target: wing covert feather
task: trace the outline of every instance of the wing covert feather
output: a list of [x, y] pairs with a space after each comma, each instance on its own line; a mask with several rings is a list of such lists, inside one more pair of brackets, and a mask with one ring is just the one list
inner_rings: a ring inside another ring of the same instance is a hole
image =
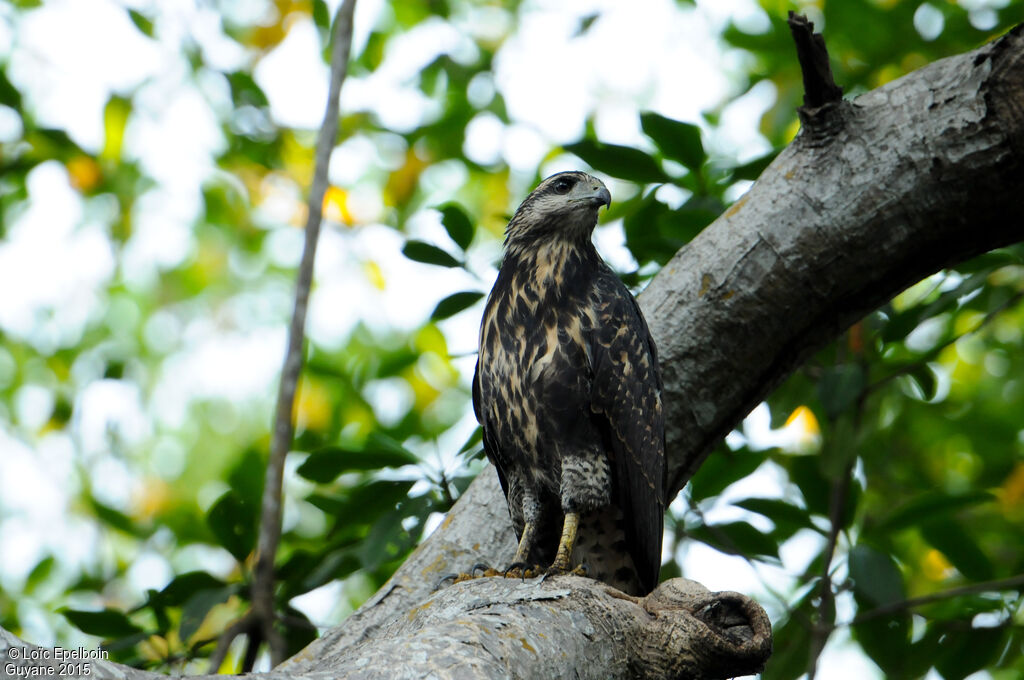
[[638, 304], [622, 283], [608, 270], [601, 282], [601, 312], [591, 340], [592, 365], [594, 373], [592, 387], [592, 408], [607, 427], [616, 473], [616, 491], [625, 519], [627, 542], [643, 586], [649, 591], [656, 585], [660, 564], [665, 505], [664, 417], [661, 400], [662, 382], [655, 346]]

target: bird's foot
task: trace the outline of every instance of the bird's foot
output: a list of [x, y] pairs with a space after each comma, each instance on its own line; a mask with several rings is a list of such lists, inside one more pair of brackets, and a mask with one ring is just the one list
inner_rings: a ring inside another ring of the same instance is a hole
[[513, 562], [503, 573], [506, 578], [518, 578], [524, 580], [528, 578], [533, 578], [543, 573], [543, 569], [538, 565], [530, 565], [524, 562]]
[[490, 577], [499, 576], [504, 573], [496, 570], [484, 563], [475, 563], [469, 573], [451, 573], [446, 575], [440, 579], [435, 589], [440, 588], [444, 582], [450, 581], [454, 584], [483, 577]]
[[543, 576], [542, 581], [549, 576], [560, 575], [573, 575], [583, 577], [588, 577], [588, 571], [587, 566], [581, 563], [574, 568], [568, 568], [568, 564], [564, 567], [554, 564], [543, 571]]

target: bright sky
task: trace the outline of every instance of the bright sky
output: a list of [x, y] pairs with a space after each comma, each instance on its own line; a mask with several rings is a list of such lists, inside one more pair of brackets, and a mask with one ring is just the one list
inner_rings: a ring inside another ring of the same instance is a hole
[[[216, 121], [232, 105], [223, 81], [193, 82], [181, 48], [193, 40], [212, 64], [228, 70], [246, 63], [243, 48], [224, 36], [211, 3], [194, 0], [53, 0], [16, 22], [12, 8], [0, 5], [0, 60], [41, 123], [65, 129], [84, 149], [99, 150], [103, 144], [103, 109], [111, 93], [135, 94], [136, 116], [126, 132], [125, 149], [159, 183], [141, 199], [122, 265], [127, 284], [143, 287], [193, 253], [191, 225], [201, 209], [200, 182], [217, 174], [211, 158], [225, 143]], [[79, 465], [85, 465], [100, 500], [123, 508], [140, 482], [122, 460], [108, 453], [111, 430], [125, 448], [150, 446], [155, 474], [173, 480], [186, 460], [179, 442], [158, 436], [159, 429], [183, 426], [192, 400], [220, 397], [257, 407], [257, 417], [269, 417], [267, 396], [274, 391], [284, 344], [281, 310], [289, 308], [291, 290], [261, 287], [257, 278], [250, 293], [234, 300], [219, 323], [205, 318], [183, 326], [173, 314], [156, 313], [145, 330], [145, 342], [175, 350], [149, 398], [126, 382], [102, 381], [87, 357], [75, 365], [78, 394], [72, 433], [49, 433], [30, 446], [20, 433], [37, 430], [50, 417], [55, 395], [44, 385], [27, 385], [18, 393], [14, 413], [0, 413], [0, 585], [17, 585], [43, 554], [57, 552], [67, 571], [95, 562], [100, 539], [95, 528], [70, 511]], [[530, 174], [551, 145], [577, 140], [591, 111], [601, 140], [622, 144], [644, 144], [636, 112], [647, 109], [690, 122], [734, 92], [731, 76], [740, 70], [744, 56], [726, 50], [716, 37], [727, 18], [751, 30], [767, 27], [767, 19], [752, 0], [702, 0], [694, 11], [680, 11], [673, 0], [534, 0], [497, 58], [494, 80], [475, 81], [470, 96], [487, 97], [495, 88], [504, 95], [512, 121], [508, 126], [484, 112], [470, 126], [465, 154], [484, 163], [502, 156], [522, 177]], [[117, 206], [84, 199], [70, 187], [64, 166], [47, 162], [29, 174], [29, 206], [10, 220], [0, 248], [0, 290], [19, 292], [0, 297], [0, 330], [46, 351], [75, 344], [88, 324], [105, 315], [111, 324], [139, 313], [129, 301], [110, 313], [102, 295], [117, 266], [106, 232]], [[401, 254], [402, 237], [383, 225], [348, 231], [326, 229], [321, 240], [308, 331], [319, 343], [338, 345], [359, 320], [379, 328], [414, 328], [443, 296], [482, 285], [465, 272], [414, 264]], [[374, 74], [345, 82], [342, 110], [371, 110], [396, 131], [416, 126], [433, 106], [414, 86], [414, 76], [440, 52], [464, 59], [473, 43], [459, 31], [500, 34], [509, 18], [501, 11], [478, 7], [454, 27], [439, 20], [426, 22], [406, 35]], [[315, 129], [324, 110], [327, 74], [311, 21], [294, 22], [285, 40], [258, 63], [253, 76], [269, 97], [274, 118], [281, 125]], [[684, 557], [686, 574], [712, 588], [763, 594], [764, 584], [786, 593], [789, 574], [804, 568], [819, 537], [809, 532], [783, 547], [785, 569], [754, 568], [696, 543], [676, 548]], [[775, 96], [771, 85], [763, 82], [723, 111], [721, 134], [708, 141], [711, 152], [748, 160], [769, 150], [756, 124]], [[331, 181], [352, 189], [352, 210], [370, 222], [383, 208], [359, 180], [380, 153], [365, 137], [344, 141], [332, 157]], [[131, 582], [139, 592], [164, 586], [174, 571], [200, 567], [225, 572], [232, 562], [218, 549], [191, 548], [172, 565], [156, 552], [143, 554], [132, 567]], [[837, 639], [822, 660], [831, 677], [880, 678], [875, 666]], [[782, 478], [769, 467], [707, 512], [710, 520], [729, 519], [727, 499], [784, 493]], [[454, 354], [475, 351], [478, 308], [441, 324]], [[283, 225], [270, 231], [266, 255], [285, 265], [298, 262], [302, 232]], [[607, 259], [625, 269], [632, 264], [619, 223], [600, 227], [594, 237]], [[772, 433], [764, 406], [745, 422], [742, 435], [761, 446], [792, 440], [792, 434]], [[389, 10], [384, 0], [358, 0], [355, 45], [361, 46], [380, 15]], [[336, 614], [337, 586], [297, 602], [317, 622]], [[426, 211], [410, 219], [409, 230], [414, 237], [447, 243], [436, 212]], [[44, 614], [25, 606], [22, 616], [33, 642], [54, 643]], [[122, 4], [155, 14], [159, 40], [147, 39], [131, 24]], [[424, 177], [440, 200], [461, 183], [460, 173], [448, 169]], [[382, 417], [406, 396], [395, 386], [382, 385], [369, 396]], [[286, 224], [294, 195], [263, 206], [266, 224]], [[234, 16], [257, 19], [269, 10], [263, 0], [226, 2]], [[476, 425], [469, 412], [439, 448], [453, 453]], [[472, 253], [477, 271], [490, 280], [497, 245]], [[18, 135], [18, 118], [0, 106], [0, 142]], [[375, 260], [388, 284], [380, 291], [368, 283], [363, 264]], [[0, 346], [0, 386], [11, 379], [12, 357]], [[582, 39], [571, 39], [582, 16], [602, 14]], [[571, 156], [545, 163], [544, 173], [581, 165]], [[465, 381], [472, 375], [472, 357], [458, 363]], [[201, 493], [211, 503], [223, 489], [222, 485]], [[579, 75], [568, 79], [554, 64], [563, 64]], [[442, 464], [456, 465], [449, 453]]]

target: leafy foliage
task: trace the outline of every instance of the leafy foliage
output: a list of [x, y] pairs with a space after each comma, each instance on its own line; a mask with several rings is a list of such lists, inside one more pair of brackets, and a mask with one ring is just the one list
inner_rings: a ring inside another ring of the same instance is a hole
[[[0, 318], [0, 444], [26, 458], [44, 457], [68, 490], [68, 519], [97, 532], [89, 559], [73, 561], [50, 546], [40, 550], [23, 577], [5, 579], [0, 594], [0, 625], [21, 634], [42, 617], [62, 641], [101, 641], [115, 660], [172, 671], [202, 671], [219, 635], [247, 610], [274, 383], [251, 377], [280, 354], [247, 350], [284, 325], [295, 258], [291, 256], [312, 167], [312, 132], [280, 124], [257, 66], [287, 40], [290, 28], [308, 24], [327, 54], [330, 18], [327, 3], [274, 0], [263, 17], [248, 16], [232, 3], [217, 3], [220, 38], [242, 57], [233, 60], [191, 41], [168, 47], [170, 18], [149, 7], [122, 10], [137, 38], [181, 52], [179, 87], [209, 105], [211, 169], [172, 178], [134, 142], [166, 105], [168, 83], [137, 83], [105, 92], [98, 141], [80, 138], [49, 119], [9, 53], [0, 60], [0, 114], [9, 120], [0, 155], [0, 247], [19, 239], [26, 214], [51, 200], [37, 188], [54, 174], [80, 213], [70, 233], [97, 237], [90, 258], [112, 263], [88, 285], [71, 285], [26, 312], [29, 322]], [[291, 653], [349, 612], [384, 582], [479, 471], [480, 434], [471, 422], [464, 344], [448, 334], [481, 302], [507, 211], [561, 149], [619, 183], [609, 221], [620, 225], [636, 270], [621, 274], [637, 287], [730, 206], [796, 133], [801, 84], [782, 4], [761, 0], [762, 15], [726, 25], [722, 37], [742, 56], [736, 96], [770, 80], [776, 96], [759, 129], [773, 149], [753, 160], [720, 152], [724, 103], [699, 121], [679, 121], [638, 105], [635, 145], [602, 141], [593, 120], [571, 144], [543, 140], [553, 151], [528, 169], [469, 153], [469, 130], [482, 121], [521, 131], [496, 77], [498, 58], [522, 19], [518, 3], [396, 1], [377, 17], [350, 70], [365, 85], [417, 31], [438, 24], [458, 36], [461, 47], [432, 55], [406, 82], [424, 105], [419, 115], [345, 109], [337, 153], [349, 166], [324, 199], [337, 266], [317, 268], [326, 290], [336, 270], [355, 271], [369, 300], [360, 319], [333, 333], [313, 325], [295, 415], [297, 435], [289, 473], [276, 605]], [[1024, 572], [1024, 351], [1024, 248], [991, 253], [922, 281], [868, 317], [815, 357], [769, 398], [772, 445], [744, 427], [703, 466], [669, 516], [675, 554], [662, 573], [677, 575], [690, 547], [698, 543], [784, 577], [765, 577], [763, 600], [776, 618], [775, 651], [764, 678], [797, 678], [817, 661], [816, 636], [847, 629], [866, 656], [888, 676], [962, 678], [982, 668], [1004, 678], [1024, 673], [1020, 575]], [[967, 50], [1008, 28], [1022, 3], [919, 3], [854, 0], [805, 6], [826, 35], [837, 80], [850, 95], [881, 85], [934, 59]], [[389, 260], [400, 259], [422, 280], [452, 281], [405, 324], [389, 317], [378, 291], [402, 285]], [[130, 417], [96, 415], [96, 404], [127, 391], [146, 425], [137, 432]], [[295, 600], [324, 587], [341, 605], [315, 622]], [[17, 2], [0, 17], [7, 25], [46, 10], [39, 2]], [[158, 587], [140, 578], [138, 565], [158, 561], [168, 573]], [[347, 279], [347, 294], [330, 300], [340, 318], [361, 304]], [[574, 40], [584, 40], [601, 26], [601, 12], [582, 16]], [[246, 370], [224, 375], [215, 369], [244, 354]], [[220, 670], [238, 672], [245, 661], [232, 653]], [[199, 356], [206, 376], [174, 380], [194, 371]], [[804, 564], [789, 557], [794, 547], [811, 554]], [[89, 306], [81, 315], [65, 299]]]

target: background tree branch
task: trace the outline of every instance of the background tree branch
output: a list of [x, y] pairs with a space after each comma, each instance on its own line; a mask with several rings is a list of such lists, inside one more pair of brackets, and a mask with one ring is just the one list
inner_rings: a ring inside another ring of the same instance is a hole
[[[298, 383], [303, 363], [306, 319], [322, 216], [323, 199], [327, 188], [330, 156], [336, 142], [338, 127], [340, 91], [347, 72], [351, 46], [355, 0], [346, 0], [338, 7], [333, 24], [330, 78], [326, 109], [318, 135], [315, 151], [314, 175], [308, 198], [304, 246], [297, 276], [293, 314], [289, 327], [287, 347], [279, 385], [272, 437], [261, 503], [260, 524], [252, 585], [252, 614], [259, 625], [249, 627], [250, 646], [257, 646], [260, 637], [270, 648], [272, 666], [284, 660], [286, 650], [285, 640], [275, 626], [275, 562], [281, 534], [282, 510], [282, 489], [285, 460], [291, 448], [294, 434], [293, 412]], [[221, 637], [210, 664], [214, 671], [219, 667], [233, 636]]]

